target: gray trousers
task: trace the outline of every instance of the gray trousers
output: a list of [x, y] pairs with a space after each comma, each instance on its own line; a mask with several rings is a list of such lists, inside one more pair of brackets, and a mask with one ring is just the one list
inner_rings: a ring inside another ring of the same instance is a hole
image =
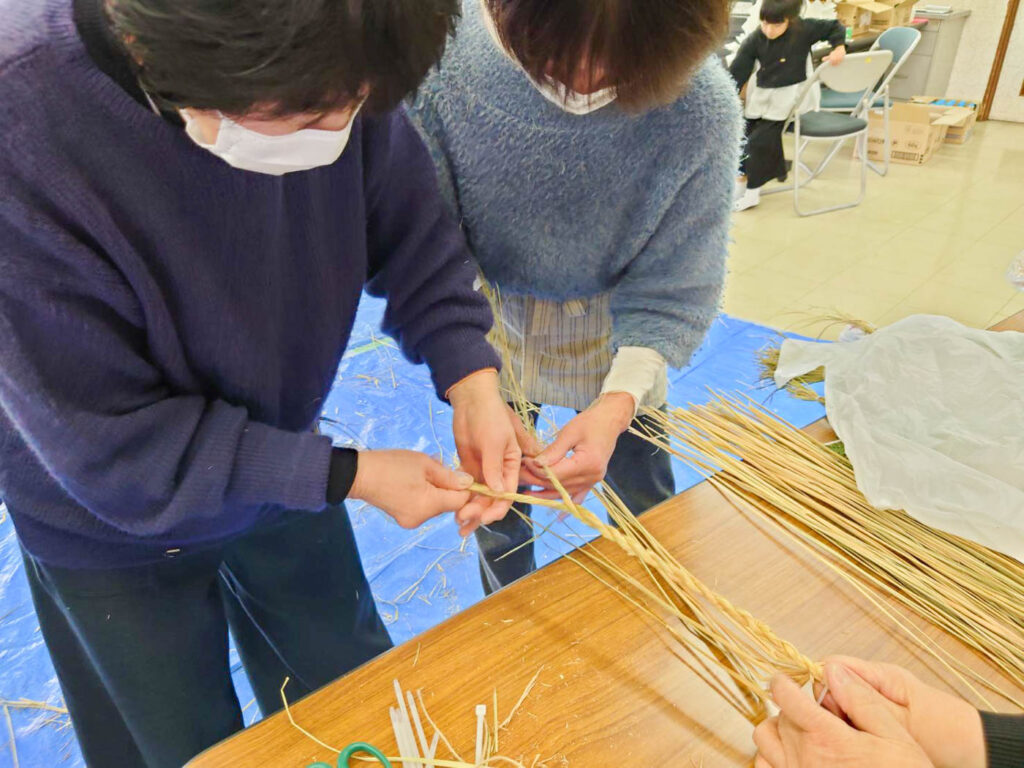
[[[640, 514], [674, 495], [674, 481], [670, 454], [656, 448], [645, 440], [627, 431], [621, 435], [610, 461], [605, 481], [634, 514]], [[490, 594], [535, 570], [534, 543], [529, 541], [536, 535], [533, 526], [511, 510], [504, 519], [476, 531], [476, 539], [480, 555], [480, 571], [485, 594]], [[524, 515], [530, 516], [532, 508], [528, 505], [515, 505]]]

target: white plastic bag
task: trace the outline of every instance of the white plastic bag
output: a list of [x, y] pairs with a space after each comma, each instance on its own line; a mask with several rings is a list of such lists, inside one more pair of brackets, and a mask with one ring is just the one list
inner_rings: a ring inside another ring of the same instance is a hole
[[1024, 562], [1024, 333], [992, 332], [968, 328], [945, 316], [912, 316], [854, 342], [833, 344], [788, 340], [783, 344], [775, 377], [777, 385], [825, 365], [825, 398], [828, 417], [854, 467], [858, 487], [876, 508], [903, 510], [925, 524], [974, 541]]

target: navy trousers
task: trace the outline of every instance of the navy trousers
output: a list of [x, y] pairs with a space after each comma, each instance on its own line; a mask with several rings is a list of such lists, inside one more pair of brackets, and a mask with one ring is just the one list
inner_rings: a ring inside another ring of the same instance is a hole
[[292, 678], [286, 690], [290, 701], [307, 694], [391, 647], [390, 638], [377, 612], [359, 558], [348, 515], [342, 506], [317, 514], [293, 513], [285, 523], [257, 530], [222, 547], [178, 556], [153, 565], [112, 570], [68, 570], [47, 565], [24, 553], [25, 566], [43, 637], [50, 652], [85, 760], [92, 768], [179, 768], [201, 751], [243, 728], [242, 711], [233, 688], [228, 659], [229, 625], [261, 711], [266, 715], [281, 707], [280, 688], [285, 677]]

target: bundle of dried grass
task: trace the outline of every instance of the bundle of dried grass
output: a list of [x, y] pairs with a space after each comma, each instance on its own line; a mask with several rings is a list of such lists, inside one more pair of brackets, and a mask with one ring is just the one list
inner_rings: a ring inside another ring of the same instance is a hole
[[539, 408], [527, 396], [518, 378], [514, 373], [517, 367], [509, 351], [511, 347], [507, 329], [502, 321], [504, 314], [500, 291], [481, 277], [481, 291], [487, 299], [491, 307], [494, 320], [494, 324], [489, 335], [489, 340], [501, 356], [505, 387], [503, 394], [521, 420], [531, 432], [535, 431], [534, 425]]
[[[798, 399], [815, 402], [824, 403], [824, 398], [811, 389], [811, 385], [823, 382], [825, 377], [824, 368], [818, 368], [793, 379], [785, 385], [784, 389]], [[766, 386], [775, 387], [775, 373], [778, 366], [781, 348], [781, 342], [764, 347], [756, 353], [756, 359], [759, 369], [759, 381]], [[840, 324], [848, 328], [854, 328], [869, 336], [878, 329], [870, 323], [842, 313], [835, 312], [830, 314], [815, 317], [812, 322], [825, 324], [822, 332], [829, 327]]]
[[[591, 528], [634, 558], [643, 571], [639, 578], [593, 547], [584, 547], [568, 558], [662, 625], [698, 663], [697, 674], [751, 722], [756, 723], [766, 717], [767, 683], [774, 674], [782, 672], [800, 684], [823, 679], [823, 668], [773, 632], [771, 628], [698, 580], [642, 525], [611, 489], [602, 484], [594, 492], [607, 512], [611, 525], [584, 507], [575, 503], [550, 470], [546, 470], [548, 478], [561, 497], [561, 502], [518, 494], [497, 494], [484, 485], [475, 485], [471, 490], [482, 495], [558, 509]], [[528, 429], [536, 435], [534, 427], [536, 407], [529, 401], [514, 375], [515, 363], [510, 357], [507, 332], [501, 321], [503, 315], [500, 291], [484, 282], [483, 289], [491, 304], [496, 322], [490, 339], [502, 356], [509, 388], [504, 393]], [[723, 684], [713, 668], [725, 673], [740, 688], [740, 696]]]
[[[819, 367], [811, 372], [793, 379], [785, 385], [784, 389], [797, 399], [814, 402], [824, 403], [824, 398], [811, 388], [810, 385], [824, 382], [824, 368]], [[780, 345], [772, 345], [759, 350], [756, 355], [759, 371], [759, 381], [764, 385], [774, 387], [775, 383], [774, 377], [778, 364], [781, 349]]]
[[[874, 589], [962, 641], [1021, 687], [1024, 681], [1024, 565], [969, 541], [932, 529], [900, 511], [879, 511], [869, 504], [856, 486], [852, 465], [843, 457], [751, 401], [742, 402], [720, 396], [708, 406], [648, 413], [661, 430], [644, 436], [705, 473], [712, 483], [744, 508], [773, 523], [829, 564], [869, 597]], [[942, 662], [988, 686], [982, 678], [947, 656]], [[917, 640], [934, 652], [939, 652], [918, 633]]]
[[[751, 722], [759, 722], [765, 715], [765, 705], [769, 698], [765, 685], [775, 673], [782, 672], [801, 684], [822, 680], [822, 667], [777, 635], [764, 623], [697, 579], [645, 528], [609, 488], [598, 489], [595, 494], [609, 514], [610, 524], [575, 502], [550, 470], [546, 470], [549, 479], [561, 496], [561, 502], [518, 494], [496, 494], [485, 486], [475, 485], [471, 491], [523, 503], [547, 506], [569, 514], [615, 544], [635, 559], [642, 569], [643, 577], [633, 575], [595, 548], [585, 547], [568, 558], [664, 626], [695, 659], [703, 670], [696, 672]], [[709, 664], [721, 669], [739, 686], [744, 698], [738, 698], [720, 683], [708, 668]]]

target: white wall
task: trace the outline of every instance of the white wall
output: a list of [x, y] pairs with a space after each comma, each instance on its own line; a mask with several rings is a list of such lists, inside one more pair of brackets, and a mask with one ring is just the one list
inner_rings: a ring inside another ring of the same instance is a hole
[[[967, 19], [947, 91], [946, 97], [973, 99], [980, 101], [984, 94], [1006, 12], [1007, 0], [948, 0], [955, 8], [972, 10]], [[1024, 121], [1024, 98], [1017, 96], [1024, 76], [1024, 13], [1019, 13], [1005, 63], [998, 93], [990, 116], [995, 119]]]

